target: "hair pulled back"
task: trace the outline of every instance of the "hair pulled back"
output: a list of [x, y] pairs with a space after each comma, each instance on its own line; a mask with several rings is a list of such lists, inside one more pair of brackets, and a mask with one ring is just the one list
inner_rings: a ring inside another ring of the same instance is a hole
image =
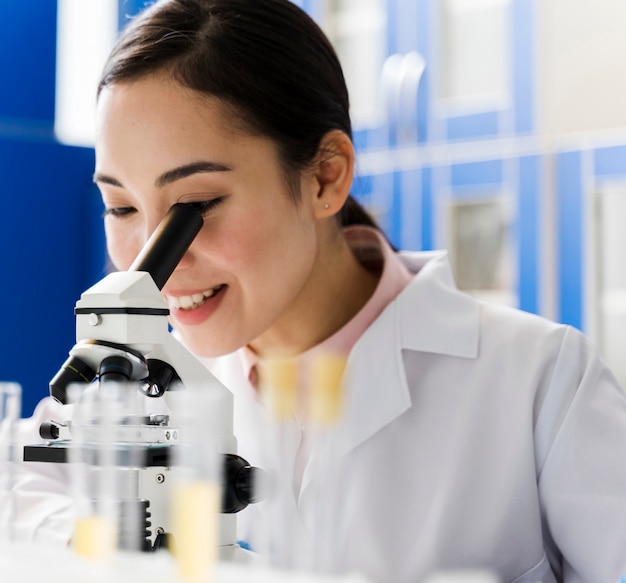
[[[323, 135], [332, 130], [340, 130], [352, 139], [348, 93], [339, 60], [330, 42], [315, 22], [303, 11], [288, 0], [159, 0], [136, 17], [123, 32], [106, 62], [98, 88], [98, 95], [104, 87], [121, 82], [135, 80], [149, 74], [166, 71], [177, 81], [190, 89], [218, 98], [233, 108], [238, 122], [243, 124], [248, 130], [274, 140], [287, 176], [292, 178], [315, 161]], [[340, 218], [342, 224], [373, 224], [373, 220], [350, 196]], [[298, 194], [294, 183], [290, 181], [292, 194], [297, 199]]]

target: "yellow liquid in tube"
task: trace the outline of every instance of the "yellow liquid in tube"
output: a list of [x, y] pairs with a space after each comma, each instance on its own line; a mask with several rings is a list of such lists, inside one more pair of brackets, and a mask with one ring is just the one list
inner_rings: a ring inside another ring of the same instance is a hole
[[196, 581], [200, 582], [211, 581], [213, 568], [217, 560], [218, 536], [218, 526], [217, 515], [219, 510], [221, 493], [219, 485], [207, 480], [198, 480], [179, 484], [173, 489], [172, 510], [172, 529], [174, 537], [174, 553], [178, 566], [178, 571], [181, 578], [186, 581]]
[[346, 360], [344, 356], [328, 354], [319, 356], [312, 362], [311, 377], [311, 387], [309, 399], [309, 416], [312, 422], [322, 426], [336, 424], [342, 416], [344, 403], [343, 384], [343, 378], [346, 366]]
[[85, 558], [96, 561], [103, 561], [111, 557], [116, 547], [116, 534], [114, 521], [103, 516], [97, 515], [87, 516], [76, 520], [72, 545], [76, 554]]
[[298, 365], [296, 360], [271, 358], [266, 360], [261, 368], [261, 390], [267, 401], [268, 408], [273, 419], [282, 421], [291, 419], [296, 411], [297, 403]]

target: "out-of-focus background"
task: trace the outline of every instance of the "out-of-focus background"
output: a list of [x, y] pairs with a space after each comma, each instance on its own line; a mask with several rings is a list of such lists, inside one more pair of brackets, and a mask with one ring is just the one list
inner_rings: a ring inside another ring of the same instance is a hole
[[[619, 0], [293, 0], [326, 29], [343, 62], [352, 98], [352, 112], [359, 158], [353, 193], [373, 211], [396, 246], [410, 250], [449, 248], [459, 285], [476, 296], [537, 313], [582, 329], [600, 349], [623, 385], [626, 381], [626, 261], [622, 260], [626, 243], [626, 2]], [[119, 30], [150, 1], [142, 0], [3, 0], [0, 4], [0, 195], [0, 295], [3, 307], [3, 333], [0, 337], [0, 379], [20, 382], [24, 390], [24, 415], [29, 415], [74, 343], [73, 307], [81, 292], [107, 273], [99, 196], [92, 182], [94, 159], [92, 147], [94, 85], [104, 58]]]

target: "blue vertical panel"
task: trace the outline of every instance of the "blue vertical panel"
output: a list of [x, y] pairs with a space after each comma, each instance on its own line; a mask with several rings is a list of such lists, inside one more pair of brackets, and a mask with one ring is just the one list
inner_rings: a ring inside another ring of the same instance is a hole
[[398, 36], [397, 32], [398, 28], [398, 20], [401, 13], [398, 5], [402, 0], [387, 0], [387, 54], [390, 55], [399, 52], [398, 43]]
[[595, 176], [603, 178], [623, 178], [626, 174], [626, 145], [613, 146], [598, 148], [594, 151], [594, 172]]
[[0, 91], [0, 120], [13, 119], [44, 120], [52, 126], [54, 115], [56, 38], [56, 14], [57, 4], [55, 0], [28, 0], [27, 2], [13, 1], [0, 1], [0, 20], [3, 24], [0, 39], [0, 70], [2, 77], [2, 91]]
[[389, 226], [387, 232], [389, 239], [395, 247], [400, 248], [403, 246], [402, 236], [403, 208], [402, 172], [398, 171], [394, 171], [391, 176], [392, 193], [391, 202], [391, 207], [389, 210]]
[[402, 249], [411, 250], [418, 250], [422, 248], [422, 240], [421, 227], [423, 222], [422, 215], [422, 205], [421, 168], [407, 170], [402, 172], [401, 177], [402, 201], [401, 199], [402, 211], [400, 219], [401, 227], [401, 234], [400, 245]]
[[372, 177], [372, 189], [369, 198], [370, 208], [374, 216], [381, 228], [392, 241], [395, 235], [393, 222], [394, 216], [395, 184], [395, 173], [390, 172], [376, 175]]
[[352, 196], [358, 200], [364, 207], [369, 208], [371, 205], [371, 194], [373, 187], [373, 180], [372, 176], [355, 174], [351, 190]]
[[581, 151], [576, 151], [558, 153], [556, 158], [557, 208], [558, 233], [557, 242], [557, 262], [560, 267], [557, 296], [559, 303], [559, 320], [582, 330], [583, 298], [582, 276], [583, 260], [582, 225], [583, 193], [581, 174]]
[[98, 217], [87, 215], [88, 195], [92, 192], [93, 150], [67, 147], [54, 144], [36, 144], [23, 141], [0, 139], [0, 174], [3, 178], [1, 190], [4, 211], [0, 215], [0, 270], [7, 283], [0, 291], [0, 300], [5, 307], [3, 319], [3, 332], [0, 336], [0, 378], [19, 382], [24, 388], [23, 405], [24, 415], [29, 415], [37, 401], [48, 394], [48, 382], [65, 360], [75, 341], [74, 303], [84, 289], [93, 283], [89, 278], [94, 274], [85, 268], [93, 261], [88, 244], [91, 230], [101, 228]]
[[372, 193], [375, 188], [376, 176], [355, 174], [355, 176], [351, 190], [351, 194], [365, 209], [380, 226], [384, 230], [384, 226], [372, 202]]
[[422, 219], [421, 234], [421, 248], [424, 250], [432, 250], [434, 247], [434, 223], [435, 219], [434, 214], [433, 196], [432, 187], [432, 169], [429, 167], [424, 167], [421, 171], [421, 215]]
[[389, 132], [387, 127], [382, 125], [378, 127], [359, 130], [354, 133], [354, 140], [356, 149], [361, 152], [368, 150], [384, 149], [388, 149], [389, 145]]
[[430, 5], [431, 0], [413, 0], [417, 6], [416, 36], [417, 40], [416, 47], [418, 51], [424, 58], [426, 62], [426, 67], [420, 83], [420, 88], [418, 94], [418, 142], [423, 143], [429, 141], [431, 128], [429, 122], [429, 98], [431, 73], [430, 69], [431, 65], [432, 57], [430, 48], [432, 31], [430, 25]]
[[497, 137], [499, 130], [499, 112], [494, 111], [475, 114], [451, 117], [446, 120], [446, 136], [447, 140], [466, 140], [489, 137]]
[[484, 161], [463, 163], [458, 163], [451, 165], [450, 181], [450, 185], [454, 192], [455, 196], [461, 196], [469, 189], [473, 196], [476, 191], [476, 187], [493, 189], [495, 187], [501, 187], [504, 179], [504, 169], [502, 160], [488, 160]]
[[518, 286], [519, 307], [523, 310], [534, 313], [539, 313], [539, 301], [538, 294], [540, 278], [540, 250], [539, 239], [540, 209], [541, 157], [536, 155], [522, 157], [519, 161], [518, 206], [517, 216], [519, 281]]
[[353, 130], [353, 142], [357, 155], [362, 152], [366, 151], [368, 147], [368, 130], [366, 129]]
[[535, 79], [534, 46], [536, 42], [534, 27], [535, 16], [534, 11], [534, 0], [513, 0], [512, 8], [513, 56], [513, 85], [515, 129], [516, 133], [529, 133], [535, 130]]
[[[370, 135], [370, 143], [372, 148], [388, 149], [392, 149], [398, 146], [398, 129], [400, 121], [398, 113], [395, 108], [395, 103], [391, 100], [384, 100], [381, 104], [384, 109], [384, 115], [389, 117], [383, 124], [380, 132], [376, 132], [376, 136]], [[399, 0], [387, 0], [386, 5], [387, 16], [386, 19], [386, 56], [388, 57], [398, 53], [397, 34], [399, 12], [398, 5]], [[390, 90], [390, 97], [394, 95], [395, 91], [398, 87], [394, 82], [388, 89]], [[382, 89], [382, 78], [379, 85]]]
[[3, 208], [0, 218], [0, 272], [6, 285], [0, 287], [0, 301], [5, 308], [0, 346], [0, 380], [13, 380], [23, 385], [23, 415], [29, 415], [39, 399], [48, 394], [48, 381], [67, 357], [67, 353], [75, 341], [74, 304], [83, 290], [94, 282], [102, 272], [104, 253], [99, 205], [91, 178], [94, 166], [93, 150], [63, 146], [55, 142], [53, 129], [55, 89], [56, 22], [57, 4], [56, 0], [30, 0], [26, 2], [0, 2], [0, 17], [5, 25], [0, 40], [0, 67], [5, 90], [0, 93], [0, 192]]
[[397, 5], [395, 26], [396, 46], [397, 52], [404, 53], [412, 51], [419, 51], [418, 42], [419, 3], [414, 0], [395, 0]]

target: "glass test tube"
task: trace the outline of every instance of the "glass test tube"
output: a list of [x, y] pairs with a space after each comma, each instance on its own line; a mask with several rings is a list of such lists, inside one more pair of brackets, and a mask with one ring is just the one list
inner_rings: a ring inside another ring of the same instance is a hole
[[106, 512], [102, 498], [113, 493], [104, 494], [109, 480], [110, 465], [107, 459], [107, 439], [102, 425], [98, 420], [98, 393], [86, 385], [73, 385], [67, 389], [74, 408], [71, 430], [72, 440], [69, 453], [71, 483], [74, 502], [74, 528], [72, 542], [73, 550], [80, 556], [93, 561], [105, 561], [111, 559], [116, 543], [115, 535], [116, 529], [115, 521], [112, 515]]
[[299, 365], [294, 359], [274, 358], [265, 359], [260, 367], [260, 388], [262, 397], [266, 407], [268, 423], [267, 432], [264, 438], [267, 455], [269, 481], [268, 486], [268, 512], [265, 536], [265, 548], [259, 550], [266, 555], [270, 567], [286, 570], [293, 570], [302, 567], [305, 542], [303, 540], [298, 512], [294, 481], [295, 459], [300, 440], [300, 432], [294, 420], [298, 405], [298, 391]]
[[218, 554], [218, 515], [221, 503], [221, 453], [213, 431], [220, 425], [217, 418], [221, 411], [217, 397], [203, 387], [186, 387], [176, 398], [179, 427], [179, 443], [176, 447], [172, 472], [173, 483], [171, 505], [172, 529], [172, 548], [178, 567], [179, 577], [185, 581], [212, 581]]
[[0, 386], [0, 548], [15, 540], [14, 522], [15, 518], [15, 500], [14, 487], [16, 476], [16, 463], [21, 458], [18, 450], [17, 427], [21, 412], [21, 387], [18, 383], [2, 382]]
[[136, 386], [113, 382], [108, 382], [98, 388], [79, 385], [70, 387], [70, 395], [75, 406], [72, 424], [72, 442], [70, 450], [71, 475], [74, 498], [75, 521], [73, 546], [76, 553], [91, 560], [104, 561], [110, 559], [116, 549], [141, 550], [142, 525], [146, 522], [138, 507], [136, 477], [140, 461], [132, 459], [139, 451], [126, 441], [127, 420], [133, 417], [137, 391]]
[[342, 533], [345, 526], [343, 518], [345, 510], [342, 493], [343, 480], [340, 476], [342, 469], [337, 452], [341, 450], [339, 426], [343, 417], [344, 405], [344, 377], [346, 365], [345, 357], [334, 354], [322, 354], [315, 357], [311, 363], [308, 392], [308, 419], [311, 435], [311, 442], [315, 450], [314, 468], [317, 475], [313, 477], [315, 504], [311, 519], [312, 544], [311, 555], [311, 571], [327, 574], [339, 572], [340, 568]]

